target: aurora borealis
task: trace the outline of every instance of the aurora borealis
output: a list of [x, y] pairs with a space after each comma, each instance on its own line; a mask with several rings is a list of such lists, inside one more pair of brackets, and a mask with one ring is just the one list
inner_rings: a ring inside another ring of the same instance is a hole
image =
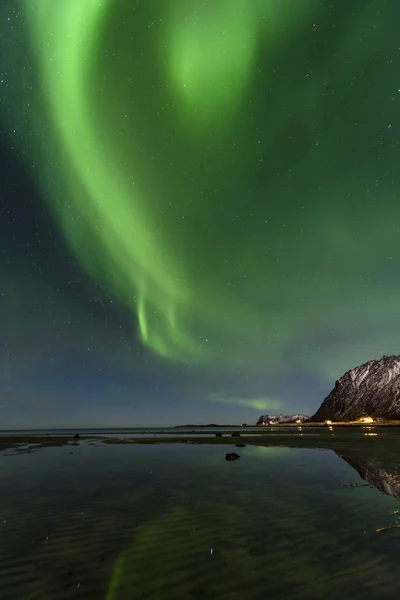
[[346, 1], [236, 0], [68, 0], [14, 0], [1, 2], [1, 50], [5, 58], [0, 113], [5, 138], [1, 168], [7, 175], [2, 228], [7, 256], [2, 267], [2, 327], [5, 334], [0, 381], [6, 409], [12, 411], [15, 397], [46, 398], [45, 405], [72, 412], [86, 405], [88, 423], [95, 413], [107, 420], [111, 409], [122, 418], [154, 423], [153, 415], [168, 412], [170, 422], [191, 421], [254, 421], [259, 412], [312, 412], [344, 371], [371, 358], [399, 352], [399, 182], [397, 172], [399, 153], [400, 52], [396, 29], [400, 9], [395, 2], [359, 2], [356, 9]]

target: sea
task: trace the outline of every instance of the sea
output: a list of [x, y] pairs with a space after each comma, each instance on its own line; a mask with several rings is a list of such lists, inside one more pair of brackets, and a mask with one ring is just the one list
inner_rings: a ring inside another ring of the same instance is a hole
[[[119, 430], [80, 430], [81, 439], [72, 439], [77, 430], [48, 430], [29, 432], [41, 438], [47, 435], [67, 436], [67, 442], [54, 446], [39, 445], [5, 446], [0, 453], [0, 600], [202, 600], [329, 599], [397, 599], [400, 555], [400, 429], [367, 427], [344, 431], [289, 428], [280, 432], [266, 430], [258, 437], [269, 446], [246, 444], [246, 437], [255, 432], [243, 430], [243, 437], [222, 443], [195, 443], [195, 436], [216, 435], [211, 431], [158, 428]], [[192, 443], [140, 443], [141, 437], [183, 435]], [[26, 432], [2, 432], [1, 436], [28, 436]], [[111, 437], [122, 442], [131, 436], [133, 443], [109, 443]], [[226, 461], [226, 454], [235, 452], [240, 458]]]
[[[227, 426], [200, 426], [192, 425], [194, 426], [162, 427], [164, 426], [140, 427], [110, 428], [105, 427], [101, 428], [75, 428], [53, 429], [28, 429], [0, 430], [0, 436], [28, 435], [37, 436], [49, 435], [54, 436], [65, 436], [79, 434], [87, 436], [94, 435], [114, 437], [126, 436], [131, 437], [137, 435], [150, 434], [179, 436], [183, 433], [188, 434], [192, 433], [197, 435], [202, 434], [207, 436], [217, 431], [228, 432], [239, 429], [241, 433], [249, 433], [260, 432], [260, 427], [254, 426], [244, 427], [235, 425]], [[279, 426], [280, 429], [290, 430], [292, 427], [285, 427]], [[269, 427], [262, 429], [266, 431], [273, 428]]]

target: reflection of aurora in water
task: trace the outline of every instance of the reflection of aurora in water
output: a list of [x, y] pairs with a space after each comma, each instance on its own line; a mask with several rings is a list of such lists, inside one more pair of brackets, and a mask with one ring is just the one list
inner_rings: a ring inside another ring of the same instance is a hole
[[[40, 593], [42, 600], [52, 600], [62, 594], [66, 600], [79, 597], [113, 600], [212, 598], [243, 600], [265, 597], [267, 580], [269, 596], [283, 600], [318, 599], [389, 598], [397, 583], [397, 566], [400, 558], [396, 530], [386, 531], [397, 517], [394, 513], [399, 507], [399, 500], [365, 484], [350, 465], [330, 450], [244, 447], [239, 461], [228, 463], [224, 458], [227, 446], [167, 444], [163, 445], [115, 444], [91, 446], [82, 440], [71, 457], [65, 447], [44, 448], [34, 453], [7, 457], [14, 468], [0, 471], [0, 520], [6, 519], [0, 547], [0, 578], [4, 598], [31, 598]], [[374, 464], [384, 464], [388, 473], [399, 471], [400, 462], [393, 430], [387, 439], [361, 437], [366, 458], [373, 452], [373, 460], [366, 460], [368, 473], [375, 473]], [[357, 467], [364, 471], [359, 435], [354, 434], [352, 442], [346, 435], [346, 458], [357, 456]], [[26, 577], [33, 564], [37, 565], [34, 577]], [[310, 437], [308, 444], [315, 445], [315, 439]]]
[[[373, 491], [374, 508], [353, 488], [349, 497], [345, 498], [337, 481], [337, 464], [325, 453], [315, 452], [299, 461], [294, 449], [247, 447], [245, 458], [255, 460], [247, 486], [238, 481], [233, 503], [227, 486], [225, 476], [214, 499], [199, 499], [192, 502], [192, 511], [188, 506], [172, 508], [165, 514], [138, 528], [132, 546], [122, 554], [116, 562], [106, 600], [125, 598], [128, 591], [139, 590], [138, 597], [162, 598], [171, 594], [182, 597], [254, 598], [260, 595], [260, 579], [269, 578], [268, 593], [278, 598], [304, 597], [319, 598], [337, 580], [346, 584], [343, 598], [351, 598], [375, 562], [364, 539], [360, 545], [358, 539], [359, 523], [365, 521], [362, 529], [381, 525], [376, 509], [379, 501]], [[377, 472], [379, 477], [385, 472], [370, 461], [347, 454], [342, 457], [373, 485], [377, 483], [369, 474]], [[261, 467], [259, 474], [263, 496], [254, 500], [254, 465]], [[377, 567], [376, 580], [388, 589], [385, 568]], [[356, 479], [341, 463], [339, 471], [350, 480]], [[322, 554], [327, 560], [315, 557], [315, 550], [320, 544], [323, 549]], [[364, 589], [366, 598], [374, 588], [373, 584]], [[378, 482], [377, 489], [392, 494]], [[330, 592], [337, 598], [338, 590], [335, 586]], [[321, 469], [328, 473], [323, 483]], [[290, 586], [287, 578], [290, 571], [291, 575]], [[143, 578], [147, 581], [144, 593]], [[316, 473], [310, 476], [310, 469]]]
[[[154, 598], [158, 597], [162, 598], [168, 585], [173, 583], [179, 588], [179, 581], [183, 574], [178, 569], [185, 557], [190, 556], [193, 550], [194, 536], [197, 541], [200, 536], [205, 534], [204, 526], [211, 526], [206, 533], [215, 541], [210, 549], [210, 557], [221, 564], [226, 566], [230, 550], [225, 547], [225, 553], [221, 548], [218, 540], [222, 540], [222, 531], [229, 525], [223, 521], [238, 515], [239, 507], [235, 510], [231, 507], [227, 507], [223, 502], [205, 504], [209, 515], [208, 523], [186, 509], [175, 508], [171, 510], [165, 516], [160, 517], [140, 528], [135, 534], [135, 538], [131, 548], [122, 554], [116, 561], [113, 575], [105, 600], [118, 600], [119, 596], [118, 591], [123, 587], [134, 591], [136, 585], [135, 580], [131, 581], [132, 571], [146, 572], [151, 564], [155, 571], [150, 577], [152, 585], [151, 593]], [[290, 449], [282, 447], [270, 447], [254, 446], [249, 450], [253, 459], [273, 460], [274, 456], [281, 458], [290, 454]], [[208, 564], [204, 561], [204, 579], [207, 579]], [[192, 530], [195, 525], [200, 528], [196, 531]], [[250, 522], [247, 527], [252, 528]], [[224, 510], [221, 514], [221, 505]]]

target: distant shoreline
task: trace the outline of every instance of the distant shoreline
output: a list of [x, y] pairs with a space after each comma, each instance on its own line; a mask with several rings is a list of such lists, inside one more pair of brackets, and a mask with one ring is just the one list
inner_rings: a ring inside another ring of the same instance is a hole
[[337, 421], [289, 423], [275, 423], [270, 425], [212, 424], [169, 425], [105, 427], [86, 427], [52, 428], [22, 429], [0, 429], [0, 440], [2, 437], [35, 438], [41, 437], [46, 438], [53, 436], [57, 438], [61, 436], [68, 437], [77, 433], [81, 433], [80, 438], [97, 436], [127, 434], [133, 430], [139, 434], [151, 435], [156, 434], [174, 435], [182, 429], [193, 430], [189, 433], [203, 433], [199, 430], [207, 429], [210, 434], [221, 432], [225, 434], [232, 431], [237, 431], [244, 434], [248, 429], [252, 429], [252, 434], [257, 435], [267, 430], [274, 430], [282, 428], [326, 428], [333, 427], [338, 428], [393, 427], [400, 427], [400, 420], [383, 420], [370, 423], [355, 421]]
[[[354, 444], [354, 438], [338, 434], [346, 429], [363, 429], [367, 431], [357, 437], [357, 444], [365, 445], [370, 443], [370, 435], [379, 435], [379, 430], [390, 428], [395, 429], [400, 428], [400, 420], [376, 424], [348, 423], [334, 423], [327, 425], [320, 423], [308, 423], [303, 425], [293, 424], [282, 424], [270, 426], [259, 426], [256, 431], [246, 432], [245, 428], [238, 426], [226, 427], [226, 431], [221, 431], [222, 426], [209, 431], [204, 435], [201, 431], [183, 432], [174, 435], [174, 431], [165, 431], [161, 428], [130, 434], [114, 431], [110, 437], [99, 433], [69, 433], [49, 434], [37, 433], [21, 434], [0, 432], [0, 451], [11, 450], [18, 452], [26, 452], [45, 447], [65, 446], [70, 450], [70, 454], [74, 454], [73, 449], [81, 443], [96, 444], [101, 443], [115, 445], [124, 444], [131, 445], [154, 444], [182, 444], [195, 445], [204, 444], [232, 446], [243, 446], [252, 445], [269, 447], [276, 446], [345, 450], [350, 442]], [[302, 431], [318, 427], [323, 430], [320, 436], [309, 436]], [[337, 436], [333, 435], [335, 429], [339, 430]], [[291, 428], [294, 432], [287, 432]]]
[[261, 430], [270, 428], [272, 429], [286, 427], [327, 427], [331, 426], [340, 427], [367, 427], [371, 426], [378, 427], [400, 427], [400, 420], [394, 420], [392, 421], [383, 421], [368, 423], [356, 421], [345, 422], [337, 421], [332, 421], [331, 423], [323, 422], [277, 423], [270, 425], [190, 425], [178, 425], [173, 427], [173, 429], [188, 428], [221, 428], [236, 429], [239, 431], [248, 428], [256, 428]]

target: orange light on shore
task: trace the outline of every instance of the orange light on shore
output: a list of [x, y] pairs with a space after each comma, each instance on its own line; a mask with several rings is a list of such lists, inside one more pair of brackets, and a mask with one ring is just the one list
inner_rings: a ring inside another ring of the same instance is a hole
[[365, 423], [373, 423], [374, 421], [372, 417], [361, 417], [358, 422]]

